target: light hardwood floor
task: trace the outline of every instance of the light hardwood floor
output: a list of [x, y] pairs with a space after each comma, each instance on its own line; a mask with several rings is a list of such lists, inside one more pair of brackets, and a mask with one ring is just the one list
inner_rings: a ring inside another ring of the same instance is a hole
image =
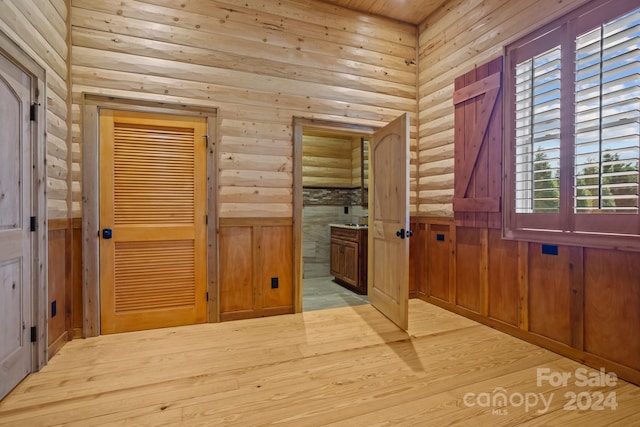
[[[63, 425], [82, 426], [115, 425], [145, 426], [216, 425], [256, 426], [261, 425], [308, 426], [329, 425], [364, 426], [408, 425], [431, 426], [459, 425], [480, 426], [567, 426], [640, 425], [640, 388], [619, 380], [614, 387], [579, 387], [574, 374], [582, 365], [418, 300], [411, 300], [409, 334], [397, 329], [369, 304], [267, 318], [112, 335], [67, 343], [41, 372], [31, 375], [0, 403], [0, 425], [33, 426]], [[565, 410], [569, 392], [582, 393], [581, 405], [614, 392], [618, 406], [615, 410]], [[567, 386], [537, 385], [537, 368], [549, 368], [551, 372], [572, 374]], [[501, 393], [500, 387], [512, 403], [505, 406], [484, 406], [485, 398]], [[527, 411], [519, 398], [526, 398], [533, 405], [535, 396], [552, 402], [546, 412], [541, 400]]]

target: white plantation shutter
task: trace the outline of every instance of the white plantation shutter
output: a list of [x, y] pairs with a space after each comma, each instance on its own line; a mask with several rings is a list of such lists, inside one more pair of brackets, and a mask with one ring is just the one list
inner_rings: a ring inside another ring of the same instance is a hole
[[510, 142], [505, 148], [505, 189], [503, 197], [506, 208], [503, 233], [509, 238], [587, 246], [594, 245], [640, 250], [640, 0], [592, 0], [565, 15], [506, 46], [505, 98], [508, 102], [505, 113], [505, 134]]
[[516, 212], [521, 213], [547, 213], [559, 211], [560, 139], [561, 128], [560, 124], [561, 86], [561, 50], [558, 46], [516, 65], [516, 78], [515, 139], [516, 149]]
[[638, 166], [640, 154], [639, 136], [640, 132], [640, 10], [636, 10], [577, 37], [576, 42], [576, 70], [575, 93], [576, 106], [575, 123], [575, 190], [574, 207], [576, 213], [605, 212], [638, 213]]

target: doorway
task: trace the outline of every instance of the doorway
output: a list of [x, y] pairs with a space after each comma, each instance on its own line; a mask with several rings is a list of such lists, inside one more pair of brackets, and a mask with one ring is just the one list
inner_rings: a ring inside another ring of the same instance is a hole
[[368, 203], [368, 135], [350, 132], [342, 132], [305, 127], [302, 136], [302, 177], [303, 281], [302, 286], [303, 294], [302, 311], [306, 311], [364, 304], [368, 304], [367, 291], [367, 247]]
[[43, 108], [38, 108], [40, 99], [44, 98], [44, 71], [0, 32], [0, 127], [2, 131], [0, 138], [0, 222], [0, 326], [0, 400], [28, 375], [46, 363], [46, 350], [47, 338], [45, 324], [46, 302], [46, 206], [44, 192], [44, 138], [45, 116]]
[[[376, 171], [380, 178], [375, 185], [371, 185], [372, 202], [369, 206], [374, 214], [367, 222], [374, 225], [373, 233], [369, 232], [366, 239], [368, 263], [367, 274], [367, 289], [370, 297], [372, 289], [375, 294], [375, 301], [371, 300], [373, 305], [402, 328], [406, 329], [406, 313], [408, 305], [408, 243], [406, 239], [411, 235], [406, 233], [408, 225], [409, 116], [407, 112], [399, 117], [390, 124], [381, 129], [365, 126], [298, 118], [293, 120], [294, 138], [294, 200], [293, 204], [294, 228], [294, 301], [296, 313], [303, 311], [303, 264], [304, 246], [303, 229], [304, 187], [303, 164], [303, 141], [305, 132], [313, 132], [354, 135], [362, 135], [371, 138], [372, 147], [369, 170]], [[353, 268], [353, 263], [345, 260], [353, 259], [358, 250], [359, 245], [346, 237], [346, 233], [341, 233], [331, 250], [342, 257], [341, 262]], [[343, 279], [354, 279], [358, 273], [341, 269], [336, 265], [332, 269], [342, 273]], [[392, 210], [379, 208], [388, 203], [394, 203], [398, 206]], [[394, 256], [391, 264], [383, 258], [392, 252]], [[394, 242], [396, 238], [404, 240], [399, 245]], [[374, 172], [368, 178], [372, 183]], [[372, 156], [377, 150], [380, 155]]]

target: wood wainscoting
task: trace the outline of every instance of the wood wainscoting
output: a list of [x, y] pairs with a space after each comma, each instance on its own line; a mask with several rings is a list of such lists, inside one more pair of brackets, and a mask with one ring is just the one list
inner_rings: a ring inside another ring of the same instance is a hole
[[50, 219], [48, 223], [48, 295], [47, 308], [48, 318], [47, 322], [48, 328], [48, 356], [50, 360], [65, 343], [73, 338], [72, 325], [73, 292], [72, 287], [72, 233], [71, 219]]
[[453, 218], [414, 217], [412, 221], [414, 233], [412, 251], [412, 295], [431, 303], [599, 369], [604, 368], [629, 381], [640, 384], [640, 313], [640, 277], [637, 272], [637, 266], [640, 262], [640, 253], [557, 245], [546, 245], [502, 239], [501, 229], [461, 227], [456, 225]]
[[291, 313], [294, 313], [293, 298], [293, 235], [292, 220], [288, 218], [221, 218], [219, 232], [220, 320], [224, 321]]
[[48, 300], [47, 304], [48, 322], [48, 356], [50, 360], [65, 343], [73, 339], [82, 337], [83, 314], [82, 305], [82, 225], [80, 217], [72, 219], [49, 219], [48, 224]]

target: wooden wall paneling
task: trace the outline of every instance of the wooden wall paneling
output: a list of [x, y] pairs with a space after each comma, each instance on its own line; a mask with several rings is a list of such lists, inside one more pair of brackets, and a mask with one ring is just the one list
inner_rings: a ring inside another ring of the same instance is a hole
[[565, 246], [550, 246], [551, 251], [557, 248], [557, 255], [543, 253], [543, 245], [535, 243], [529, 243], [529, 282], [529, 299], [528, 303], [529, 325], [529, 331], [552, 339], [570, 346], [572, 340], [571, 333], [571, 310], [572, 286], [570, 265], [571, 261], [570, 248]]
[[409, 229], [413, 232], [413, 236], [409, 239], [409, 298], [415, 298], [418, 294], [418, 286], [419, 274], [418, 269], [422, 262], [422, 256], [423, 256], [419, 241], [420, 237], [420, 227], [414, 218], [410, 218]]
[[59, 219], [49, 220], [48, 235], [48, 260], [49, 264], [48, 275], [48, 300], [47, 304], [48, 322], [48, 355], [50, 359], [66, 342], [72, 338], [71, 326], [72, 322], [72, 309], [73, 305], [72, 294], [72, 252], [71, 231], [69, 221]]
[[455, 304], [459, 306], [480, 314], [481, 308], [481, 287], [482, 283], [481, 274], [483, 252], [482, 236], [481, 229], [468, 227], [456, 227], [456, 289]]
[[83, 289], [82, 282], [82, 244], [83, 240], [82, 231], [82, 222], [80, 218], [74, 218], [72, 221], [72, 288], [72, 316], [71, 329], [74, 339], [82, 337], [83, 332], [83, 297], [82, 293]]
[[520, 300], [519, 261], [519, 247], [518, 242], [505, 240], [502, 239], [500, 230], [488, 229], [488, 282], [489, 286], [488, 293], [488, 316], [517, 327], [520, 319]]
[[[479, 284], [480, 292], [480, 314], [487, 317], [489, 313], [489, 247], [488, 228], [480, 228], [480, 247], [481, 245], [480, 256]], [[483, 218], [478, 218], [479, 213], [476, 213], [476, 224], [482, 223]]]
[[569, 263], [570, 275], [570, 287], [571, 293], [570, 310], [571, 332], [571, 346], [581, 351], [584, 349], [584, 256], [584, 248], [572, 246], [569, 249], [570, 265]]
[[428, 224], [428, 229], [426, 239], [426, 250], [427, 254], [426, 261], [426, 274], [427, 292], [429, 296], [445, 301], [450, 302], [455, 301], [450, 299], [450, 273], [451, 245], [450, 226], [442, 224]]
[[[292, 272], [292, 262], [293, 255], [292, 248], [292, 227], [288, 226], [264, 226], [262, 230], [261, 240], [259, 246], [261, 253], [259, 260], [259, 282], [256, 287], [262, 290], [262, 308], [286, 308], [293, 312]], [[277, 289], [272, 288], [272, 280], [275, 277], [278, 281]]]
[[519, 315], [518, 324], [519, 328], [525, 331], [529, 331], [529, 243], [520, 241], [518, 244], [518, 268], [518, 287], [519, 291], [518, 306], [518, 311]]
[[[219, 244], [220, 270], [220, 320], [224, 321], [288, 313], [294, 313], [294, 268], [291, 261], [293, 257], [293, 230], [291, 220], [284, 218], [279, 221], [271, 218], [256, 218], [246, 219], [242, 218], [228, 219], [222, 218], [220, 222], [220, 240]], [[271, 288], [271, 278], [278, 278], [278, 288]]]
[[640, 276], [637, 271], [640, 260], [640, 254], [636, 252], [626, 252], [595, 249], [584, 249], [584, 351], [608, 359], [640, 371], [640, 333], [636, 325], [640, 325]]
[[220, 303], [220, 312], [221, 320], [225, 320], [225, 314], [240, 311], [250, 312], [254, 309], [255, 297], [253, 284], [255, 271], [254, 232], [251, 226], [221, 226], [219, 236], [220, 241], [219, 245]]

